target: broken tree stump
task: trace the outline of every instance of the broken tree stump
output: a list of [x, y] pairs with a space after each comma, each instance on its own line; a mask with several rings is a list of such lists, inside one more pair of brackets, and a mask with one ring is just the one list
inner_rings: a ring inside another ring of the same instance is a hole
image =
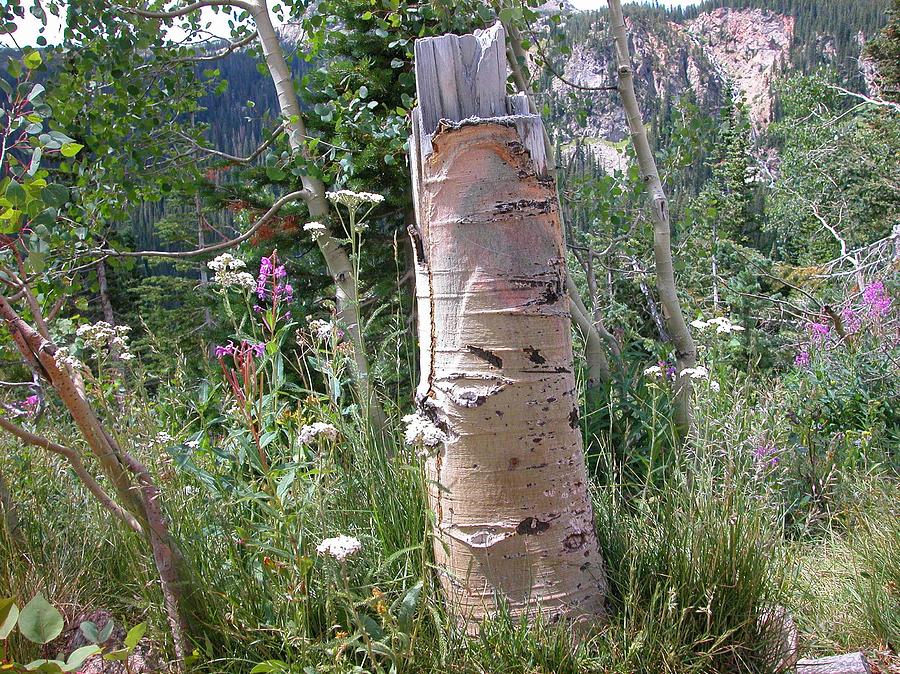
[[499, 24], [473, 35], [452, 35], [416, 40], [415, 63], [419, 107], [414, 110], [410, 153], [417, 226], [411, 230], [415, 251], [421, 378], [416, 394], [418, 413], [440, 429], [443, 440], [426, 461], [430, 505], [435, 517], [435, 556], [450, 609], [472, 630], [503, 601], [514, 616], [542, 614], [547, 619], [592, 620], [603, 616], [607, 581], [596, 535], [582, 444], [572, 350], [564, 249], [555, 184], [547, 169], [541, 117], [529, 113], [525, 97], [506, 95], [505, 34]]

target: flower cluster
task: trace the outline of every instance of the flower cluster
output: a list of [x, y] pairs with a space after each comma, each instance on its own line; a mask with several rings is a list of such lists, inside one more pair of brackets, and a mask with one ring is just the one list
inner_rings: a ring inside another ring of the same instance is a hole
[[862, 325], [862, 320], [858, 313], [852, 308], [848, 306], [841, 311], [841, 320], [846, 334], [851, 335], [856, 334], [860, 329]]
[[413, 414], [405, 415], [402, 420], [406, 425], [404, 435], [406, 444], [431, 448], [435, 447], [448, 439], [442, 430], [420, 412], [417, 412]]
[[83, 368], [83, 363], [69, 351], [69, 349], [65, 347], [59, 347], [54, 356], [57, 367], [58, 367], [64, 370], [70, 368], [77, 370]]
[[714, 326], [716, 334], [729, 334], [733, 332], [739, 332], [744, 330], [744, 327], [733, 323], [726, 317], [717, 317], [706, 321], [698, 319], [691, 322], [691, 325], [701, 331], [703, 331]]
[[356, 192], [347, 189], [326, 193], [326, 197], [333, 203], [343, 205], [351, 210], [355, 210], [364, 204], [376, 205], [384, 201], [383, 195], [365, 192]]
[[333, 425], [323, 422], [315, 422], [308, 425], [304, 425], [300, 430], [298, 440], [302, 445], [307, 445], [312, 444], [317, 437], [324, 437], [331, 441], [335, 441], [338, 435], [338, 431]]
[[128, 334], [131, 330], [130, 326], [123, 325], [113, 326], [103, 320], [93, 324], [80, 325], [76, 331], [76, 336], [82, 340], [86, 347], [98, 353], [108, 349], [116, 351], [120, 360], [130, 360], [135, 357], [128, 351]]
[[863, 291], [863, 301], [867, 309], [870, 316], [877, 319], [883, 317], [889, 313], [892, 302], [886, 291], [883, 282], [877, 281], [867, 286]]
[[214, 282], [224, 289], [252, 290], [255, 286], [256, 282], [252, 275], [244, 270], [247, 264], [227, 252], [218, 256], [207, 264], [208, 268], [214, 271]]
[[293, 287], [286, 281], [287, 273], [284, 265], [278, 263], [277, 251], [273, 251], [271, 256], [261, 258], [259, 274], [255, 282], [256, 296], [262, 301], [284, 302], [289, 303], [293, 300]]
[[303, 230], [309, 233], [314, 241], [325, 235], [327, 232], [326, 226], [321, 223], [316, 221], [308, 222], [303, 226]]
[[767, 443], [762, 443], [755, 448], [753, 453], [754, 458], [758, 465], [770, 467], [770, 468], [776, 466], [779, 462], [778, 450], [773, 444]]
[[343, 336], [343, 331], [336, 327], [333, 323], [320, 319], [314, 319], [310, 318], [308, 324], [309, 328], [314, 337], [320, 340], [329, 340], [333, 336], [340, 340]]
[[215, 346], [214, 351], [216, 359], [221, 359], [227, 356], [237, 357], [235, 359], [241, 359], [247, 356], [259, 358], [264, 355], [266, 346], [264, 342], [255, 343], [243, 340], [240, 345], [235, 345], [233, 341], [229, 340], [228, 344]]
[[681, 377], [687, 376], [693, 379], [707, 379], [709, 375], [709, 372], [707, 368], [698, 365], [698, 366], [691, 368], [684, 368], [679, 372]]
[[344, 535], [339, 536], [325, 539], [317, 546], [316, 550], [319, 555], [329, 556], [340, 562], [344, 562], [348, 558], [356, 554], [361, 550], [362, 545], [358, 538]]
[[643, 372], [644, 376], [660, 377], [660, 378], [664, 377], [668, 380], [674, 381], [676, 373], [676, 369], [675, 366], [661, 359], [656, 365], [646, 368]]
[[14, 416], [35, 416], [40, 405], [41, 400], [39, 396], [35, 394], [32, 394], [22, 400], [15, 403], [15, 410], [13, 410]]
[[829, 338], [831, 330], [827, 324], [818, 322], [812, 322], [808, 324], [808, 328], [811, 334], [811, 341], [815, 344], [820, 344], [824, 342]]

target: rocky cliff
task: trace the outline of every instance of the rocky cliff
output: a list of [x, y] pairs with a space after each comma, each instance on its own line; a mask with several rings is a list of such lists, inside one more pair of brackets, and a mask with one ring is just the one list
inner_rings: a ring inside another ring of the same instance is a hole
[[[745, 102], [753, 129], [759, 134], [772, 121], [776, 111], [774, 84], [781, 74], [793, 66], [791, 56], [799, 50], [814, 54], [820, 64], [838, 60], [834, 37], [826, 33], [818, 34], [801, 44], [797, 43], [796, 18], [761, 8], [718, 7], [675, 21], [664, 13], [636, 12], [628, 20], [636, 87], [644, 118], [651, 123], [667, 113], [677, 99], [689, 95], [705, 111], [715, 114], [721, 106], [730, 87], [734, 97]], [[606, 147], [624, 138], [627, 132], [624, 116], [617, 98], [608, 91], [592, 91], [587, 89], [612, 84], [615, 80], [615, 64], [604, 13], [594, 13], [589, 16], [569, 17], [569, 25], [578, 24], [577, 35], [570, 40], [571, 54], [555, 69], [567, 82], [546, 73], [544, 82], [556, 126], [568, 137], [581, 137]], [[872, 80], [865, 64], [858, 61], [858, 51], [856, 59], [843, 56], [866, 82]], [[866, 37], [858, 32], [855, 41], [860, 46]]]

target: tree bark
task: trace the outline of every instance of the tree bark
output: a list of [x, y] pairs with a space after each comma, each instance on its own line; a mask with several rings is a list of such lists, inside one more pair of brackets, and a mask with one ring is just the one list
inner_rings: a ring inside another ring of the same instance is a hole
[[[305, 174], [301, 179], [303, 187], [309, 194], [306, 200], [311, 218], [326, 226], [327, 232], [316, 239], [328, 270], [336, 286], [336, 302], [338, 318], [343, 324], [352, 345], [355, 368], [354, 379], [363, 408], [374, 430], [383, 436], [387, 431], [387, 418], [374, 390], [370, 375], [370, 367], [359, 315], [359, 300], [353, 266], [343, 246], [331, 233], [329, 207], [323, 181]], [[266, 0], [255, 0], [251, 13], [257, 28], [259, 42], [276, 91], [280, 111], [285, 120], [285, 127], [292, 152], [309, 159], [305, 142], [305, 127], [291, 72], [270, 16]]]
[[676, 289], [671, 244], [671, 231], [668, 200], [664, 191], [642, 119], [634, 89], [633, 72], [624, 17], [620, 0], [608, 0], [612, 33], [614, 38], [619, 80], [618, 88], [625, 112], [641, 175], [647, 186], [654, 225], [654, 253], [656, 268], [657, 284], [664, 320], [675, 349], [678, 378], [676, 384], [676, 421], [682, 433], [686, 434], [692, 423], [691, 377], [680, 373], [687, 368], [693, 368], [696, 364], [696, 348], [682, 312]]
[[520, 98], [505, 96], [504, 30], [498, 25], [471, 35], [420, 39], [415, 44], [417, 85], [420, 107], [414, 110], [410, 158], [418, 226], [415, 233], [421, 376], [416, 396], [419, 411], [443, 432], [446, 439], [427, 463], [429, 498], [436, 522], [435, 556], [452, 611], [471, 629], [497, 609], [497, 601], [506, 602], [514, 616], [542, 614], [550, 619], [593, 620], [604, 616], [605, 571], [596, 536], [583, 451], [574, 373], [564, 248], [554, 181], [548, 174], [540, 116], [528, 114]]
[[[606, 329], [598, 312], [591, 321], [589, 312], [585, 308], [577, 286], [568, 278], [567, 283], [567, 291], [571, 299], [573, 324], [585, 344], [584, 356], [587, 366], [587, 390], [589, 394], [598, 390], [603, 383], [610, 381], [610, 368], [603, 345], [605, 342], [618, 365], [620, 353], [614, 338], [610, 341], [606, 336], [613, 337]], [[526, 98], [528, 113], [538, 115], [532, 86], [529, 75], [519, 63], [526, 58], [521, 45], [521, 38], [514, 26], [503, 24], [504, 30], [509, 32], [510, 40], [505, 52], [516, 88]], [[553, 156], [553, 147], [546, 129], [543, 125], [541, 132], [549, 177], [556, 181], [556, 168]], [[559, 206], [559, 195], [557, 191], [557, 202], [559, 217], [565, 233], [562, 210]]]

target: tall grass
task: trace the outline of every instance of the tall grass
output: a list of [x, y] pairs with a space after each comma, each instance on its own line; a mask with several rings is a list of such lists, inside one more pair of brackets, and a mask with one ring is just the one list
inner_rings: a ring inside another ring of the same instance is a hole
[[[287, 672], [334, 671], [569, 673], [632, 673], [771, 672], [776, 627], [759, 619], [774, 606], [787, 605], [795, 614], [808, 648], [897, 647], [898, 519], [883, 519], [896, 484], [882, 479], [884, 498], [834, 503], [846, 512], [829, 536], [799, 540], [787, 535], [783, 469], [762, 469], [753, 459], [753, 447], [762, 432], [776, 438], [781, 430], [761, 394], [758, 407], [746, 405], [748, 382], [737, 380], [721, 392], [702, 388], [698, 434], [678, 453], [664, 439], [673, 432], [666, 416], [635, 402], [632, 419], [652, 443], [639, 461], [611, 449], [616, 434], [599, 431], [593, 441], [597, 528], [611, 579], [607, 621], [575, 636], [566, 625], [526, 624], [500, 611], [472, 638], [446, 613], [435, 578], [421, 457], [398, 442], [389, 458], [353, 414], [341, 414], [307, 398], [292, 401], [308, 414], [334, 422], [342, 435], [336, 443], [322, 443], [286, 485], [279, 477], [274, 493], [231, 461], [212, 436], [192, 453], [182, 444], [166, 447], [153, 440], [161, 429], [185, 439], [205, 413], [190, 405], [175, 410], [178, 399], [198, 401], [201, 397], [180, 383], [118, 416], [118, 427], [162, 481], [166, 509], [191, 566], [192, 636], [197, 653], [192, 666], [198, 672], [247, 672], [256, 662], [279, 661]], [[73, 619], [81, 609], [107, 608], [122, 622], [150, 621], [150, 637], [165, 649], [166, 627], [160, 594], [143, 543], [95, 506], [63, 464], [36, 449], [13, 446], [4, 437], [0, 465], [22, 516], [25, 548], [0, 547], [0, 590], [24, 601], [40, 589]], [[314, 553], [321, 539], [341, 533], [359, 537], [364, 547], [344, 568]], [[422, 589], [410, 621], [404, 621], [399, 606], [421, 582]], [[48, 419], [41, 431], [72, 440], [63, 421]], [[843, 570], [823, 581], [818, 573], [837, 557]], [[874, 488], [876, 477], [861, 471], [860, 488]], [[294, 465], [291, 447], [283, 447], [281, 468]]]

